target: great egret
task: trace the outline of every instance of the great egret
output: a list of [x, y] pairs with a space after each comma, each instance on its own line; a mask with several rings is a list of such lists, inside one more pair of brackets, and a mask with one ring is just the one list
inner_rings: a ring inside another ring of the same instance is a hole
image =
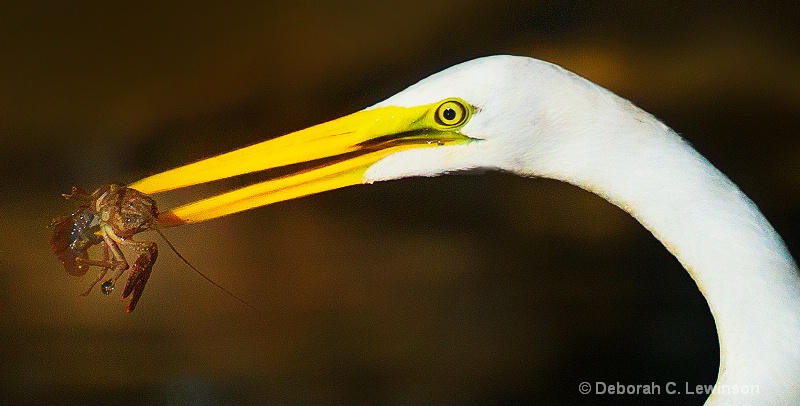
[[556, 65], [525, 57], [495, 56], [473, 60], [444, 70], [365, 110], [320, 125], [148, 177], [129, 186], [149, 194], [299, 162], [310, 163], [299, 172], [175, 208], [159, 217], [163, 225], [199, 222], [251, 208], [345, 186], [415, 176], [434, 176], [454, 171], [488, 167], [527, 176], [554, 178], [590, 190], [630, 213], [665, 245], [690, 273], [707, 300], [714, 317], [720, 341], [720, 368], [715, 390], [706, 405], [800, 405], [800, 274], [783, 242], [753, 203], [728, 179], [667, 126], [620, 97]]

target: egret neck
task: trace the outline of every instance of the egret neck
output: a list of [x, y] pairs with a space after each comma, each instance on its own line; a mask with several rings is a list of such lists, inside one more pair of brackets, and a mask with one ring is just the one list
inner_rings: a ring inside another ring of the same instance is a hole
[[[654, 234], [688, 271], [706, 298], [715, 320], [720, 342], [720, 365], [717, 385], [707, 405], [798, 405], [800, 400], [800, 280], [797, 267], [780, 237], [748, 197], [726, 177], [674, 132], [649, 114], [599, 87], [584, 82], [581, 100], [569, 100], [570, 104], [547, 125], [551, 130], [527, 152], [527, 159], [518, 161], [519, 166], [511, 169], [519, 173], [562, 180], [596, 193], [629, 213]], [[739, 392], [757, 392], [750, 396]]]

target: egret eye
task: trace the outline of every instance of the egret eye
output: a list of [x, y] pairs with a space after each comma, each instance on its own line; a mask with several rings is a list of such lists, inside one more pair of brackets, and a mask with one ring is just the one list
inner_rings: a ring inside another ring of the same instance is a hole
[[453, 100], [449, 100], [442, 103], [436, 110], [435, 118], [438, 124], [450, 127], [459, 125], [463, 123], [467, 116], [467, 109], [465, 105], [458, 101]]

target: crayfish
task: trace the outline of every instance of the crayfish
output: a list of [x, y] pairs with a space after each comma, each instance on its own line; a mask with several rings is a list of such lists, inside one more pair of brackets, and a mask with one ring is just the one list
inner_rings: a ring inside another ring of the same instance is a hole
[[[51, 248], [71, 276], [83, 276], [92, 265], [101, 269], [96, 278], [82, 295], [87, 296], [96, 285], [102, 281], [100, 289], [106, 296], [115, 289], [116, 282], [126, 270], [131, 270], [122, 293], [122, 301], [131, 296], [125, 310], [129, 313], [133, 312], [142, 294], [158, 255], [158, 248], [156, 242], [133, 239], [134, 235], [140, 232], [156, 228], [159, 213], [154, 199], [134, 189], [113, 183], [103, 186], [91, 194], [78, 187], [73, 187], [71, 193], [62, 195], [67, 199], [79, 201], [81, 205], [69, 216], [55, 218], [50, 225], [55, 229], [50, 242]], [[99, 243], [102, 254], [101, 259], [90, 259], [88, 250]], [[135, 256], [132, 267], [126, 257], [126, 253]]]

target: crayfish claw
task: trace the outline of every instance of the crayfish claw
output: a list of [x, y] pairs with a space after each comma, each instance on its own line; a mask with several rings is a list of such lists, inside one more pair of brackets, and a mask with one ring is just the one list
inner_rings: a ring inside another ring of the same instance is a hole
[[143, 292], [145, 286], [151, 274], [153, 265], [157, 259], [158, 253], [157, 245], [153, 242], [141, 243], [144, 247], [143, 252], [137, 258], [132, 268], [121, 297], [124, 301], [129, 295], [131, 298], [126, 307], [125, 312], [129, 313], [133, 312]]

